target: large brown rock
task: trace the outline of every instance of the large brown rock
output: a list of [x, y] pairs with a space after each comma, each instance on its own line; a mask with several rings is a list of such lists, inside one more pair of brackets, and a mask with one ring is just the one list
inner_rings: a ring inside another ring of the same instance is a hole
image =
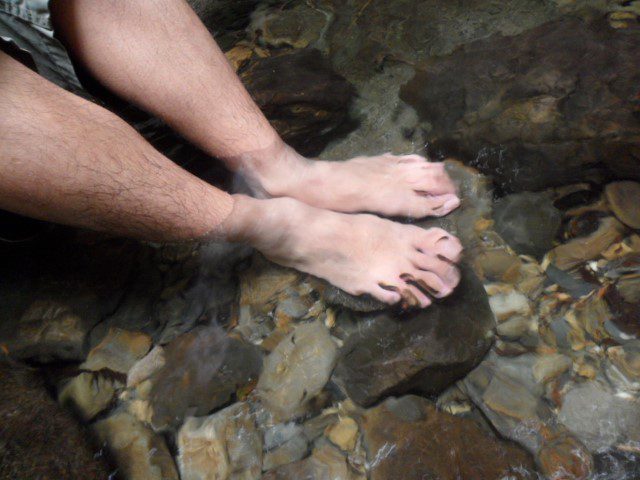
[[454, 293], [442, 301], [426, 309], [411, 313], [395, 314], [387, 312], [366, 315], [361, 318], [357, 329], [347, 337], [340, 353], [340, 359], [334, 373], [334, 379], [350, 398], [362, 405], [369, 405], [386, 395], [417, 391], [430, 394], [438, 393], [472, 369], [483, 357], [491, 346], [495, 322], [483, 286], [470, 269], [466, 267], [460, 284]]
[[499, 186], [507, 191], [533, 190], [585, 180], [600, 180], [609, 177], [640, 177], [640, 156], [637, 145], [640, 141], [640, 128], [638, 96], [640, 53], [640, 30], [614, 29], [604, 18], [591, 21], [568, 17], [511, 37], [497, 35], [465, 45], [449, 56], [427, 60], [401, 92], [401, 98], [416, 108], [420, 116], [432, 126], [427, 136], [435, 151], [457, 150], [474, 165], [493, 176]]
[[[147, 380], [151, 384], [147, 399], [141, 399], [149, 405], [148, 419], [156, 430], [177, 428], [187, 415], [203, 416], [226, 404], [235, 396], [237, 391], [256, 382], [262, 366], [262, 357], [258, 347], [227, 337], [220, 328], [210, 327], [199, 327], [181, 336], [166, 346], [164, 353], [164, 365]], [[143, 391], [150, 387], [140, 386], [138, 390]]]
[[398, 399], [390, 398], [380, 405], [365, 412], [360, 421], [364, 437], [364, 446], [367, 451], [371, 480], [386, 480], [396, 478], [407, 480], [431, 479], [436, 480], [498, 480], [506, 478], [523, 480], [537, 478], [533, 473], [533, 462], [527, 453], [513, 444], [499, 440], [483, 431], [474, 421], [439, 412], [432, 403], [420, 397], [406, 396]]

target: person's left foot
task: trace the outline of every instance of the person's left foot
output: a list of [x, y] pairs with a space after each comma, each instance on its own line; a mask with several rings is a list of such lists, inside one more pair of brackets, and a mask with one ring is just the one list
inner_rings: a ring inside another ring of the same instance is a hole
[[335, 161], [307, 160], [288, 148], [280, 158], [264, 162], [263, 172], [250, 172], [250, 182], [257, 192], [267, 197], [291, 197], [312, 206], [346, 213], [365, 212], [377, 213], [388, 216], [404, 216], [418, 218], [429, 216], [444, 216], [459, 206], [460, 201], [456, 194], [455, 188], [442, 163], [429, 162], [425, 158], [415, 154], [398, 156], [390, 154], [368, 157], [358, 157], [343, 162]]

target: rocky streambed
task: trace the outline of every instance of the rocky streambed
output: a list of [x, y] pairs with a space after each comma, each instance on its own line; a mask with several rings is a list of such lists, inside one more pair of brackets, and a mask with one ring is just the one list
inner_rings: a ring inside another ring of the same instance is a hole
[[[234, 245], [148, 245], [55, 227], [25, 242], [0, 244], [0, 342], [4, 356], [0, 365], [0, 478], [248, 479], [371, 480], [640, 479], [640, 217], [638, 81], [639, 2], [446, 2], [322, 0], [314, 2], [218, 2], [195, 2], [246, 84], [282, 134], [301, 150], [329, 159], [392, 150], [397, 153], [423, 152], [445, 162], [464, 199], [461, 208], [444, 219], [417, 221], [421, 227], [441, 226], [460, 237], [466, 249], [462, 282], [454, 295], [424, 311], [389, 309], [367, 298], [354, 298], [316, 279], [270, 263], [255, 252]], [[152, 131], [152, 140], [179, 161], [194, 151], [163, 129]]]

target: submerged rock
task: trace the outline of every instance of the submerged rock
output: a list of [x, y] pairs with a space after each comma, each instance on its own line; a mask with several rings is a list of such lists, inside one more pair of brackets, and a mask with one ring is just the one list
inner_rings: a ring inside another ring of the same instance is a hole
[[365, 412], [360, 422], [372, 480], [386, 480], [398, 477], [400, 471], [404, 480], [431, 478], [442, 480], [500, 480], [505, 478], [522, 479], [534, 479], [533, 462], [527, 453], [514, 445], [496, 439], [485, 432], [473, 421], [437, 411], [433, 404], [422, 398], [414, 396], [388, 399], [382, 404]]
[[416, 108], [422, 119], [432, 126], [426, 137], [434, 150], [455, 148], [473, 165], [494, 178], [499, 186], [506, 191], [538, 190], [551, 186], [607, 178], [639, 178], [640, 155], [637, 150], [640, 126], [637, 120], [637, 98], [638, 72], [635, 66], [640, 64], [640, 35], [612, 28], [604, 18], [587, 21], [574, 16], [566, 17], [513, 36], [495, 35], [463, 46], [449, 56], [430, 58], [422, 64], [414, 77], [401, 91], [401, 98]]
[[108, 449], [114, 457], [124, 477], [130, 480], [178, 480], [179, 478], [173, 459], [162, 437], [156, 434], [149, 428], [128, 413], [120, 411], [96, 423], [93, 427], [100, 440], [106, 444]]
[[126, 374], [133, 365], [140, 359], [145, 356], [151, 347], [152, 344], [151, 337], [141, 332], [133, 332], [115, 328], [111, 328], [98, 345], [95, 346], [89, 353], [85, 361], [80, 368], [87, 370], [98, 371], [103, 369], [107, 369], [116, 372]]
[[237, 403], [208, 417], [191, 417], [186, 419], [178, 434], [178, 447], [179, 451], [178, 462], [182, 480], [225, 480], [229, 479], [256, 480], [260, 478], [262, 462], [262, 442], [256, 428], [247, 403]]
[[185, 416], [192, 415], [202, 416], [225, 404], [234, 397], [239, 389], [246, 387], [256, 381], [262, 365], [262, 357], [257, 347], [227, 336], [219, 327], [201, 327], [179, 337], [164, 348], [164, 364], [136, 387], [137, 411], [144, 412], [143, 419], [150, 422], [155, 430], [174, 429], [180, 425]]
[[263, 371], [258, 382], [256, 391], [265, 406], [279, 421], [285, 421], [303, 413], [305, 405], [319, 393], [327, 382], [334, 367], [337, 355], [337, 348], [327, 329], [322, 323], [316, 321], [311, 323], [298, 325], [294, 331], [281, 341], [272, 353], [265, 359]]
[[609, 246], [623, 238], [625, 229], [623, 224], [613, 217], [598, 218], [597, 229], [585, 236], [580, 236], [558, 246], [549, 252], [549, 257], [556, 267], [562, 270], [568, 270], [595, 258], [599, 257]]
[[346, 459], [337, 448], [326, 444], [316, 448], [308, 458], [295, 463], [284, 465], [264, 474], [262, 480], [300, 480], [304, 479], [323, 480], [362, 480], [362, 477], [352, 470], [349, 466]]
[[350, 398], [362, 405], [369, 405], [386, 395], [415, 391], [431, 394], [438, 393], [472, 369], [482, 358], [491, 346], [495, 322], [483, 286], [467, 266], [460, 284], [451, 296], [421, 311], [397, 315], [385, 312], [378, 314], [369, 314], [362, 317], [357, 329], [346, 338], [340, 352], [340, 358], [334, 374], [334, 380]]
[[636, 394], [640, 393], [640, 340], [634, 340], [620, 346], [615, 346], [607, 349], [607, 355], [608, 359], [605, 368], [606, 375], [610, 382], [620, 391], [632, 394]]
[[640, 229], [640, 183], [631, 181], [622, 181], [608, 184], [605, 189], [605, 195], [608, 203], [612, 211], [621, 222], [630, 227], [636, 229]]
[[90, 421], [99, 413], [106, 409], [112, 403], [117, 389], [123, 387], [123, 383], [115, 379], [99, 373], [84, 372], [70, 380], [61, 388], [58, 397], [60, 404], [71, 409], [84, 421]]
[[519, 254], [530, 255], [539, 259], [553, 246], [553, 242], [561, 223], [561, 214], [553, 205], [551, 196], [547, 193], [540, 193], [524, 192], [506, 196], [495, 202], [493, 206], [493, 217], [495, 221], [495, 231]]
[[317, 49], [304, 49], [288, 53], [257, 59], [238, 74], [251, 95], [274, 127], [286, 142], [305, 155], [317, 155], [326, 145], [330, 139], [350, 128], [349, 115], [349, 106], [355, 95], [355, 89], [345, 78], [333, 71], [329, 62]]
[[633, 442], [640, 442], [640, 401], [628, 395], [617, 395], [603, 382], [593, 381], [578, 386], [567, 393], [558, 416], [559, 420], [586, 445], [591, 452], [601, 452], [607, 450], [615, 444], [627, 441]]
[[568, 367], [567, 359], [559, 360], [565, 364], [557, 370], [543, 359], [536, 356], [521, 355], [515, 359], [506, 359], [492, 353], [470, 374], [461, 383], [466, 393], [501, 435], [520, 444], [533, 454], [540, 469], [549, 478], [572, 480], [587, 480], [593, 469], [593, 460], [588, 450], [561, 425], [557, 421], [553, 412], [542, 398], [543, 387], [537, 380], [549, 380], [549, 376], [558, 374]]

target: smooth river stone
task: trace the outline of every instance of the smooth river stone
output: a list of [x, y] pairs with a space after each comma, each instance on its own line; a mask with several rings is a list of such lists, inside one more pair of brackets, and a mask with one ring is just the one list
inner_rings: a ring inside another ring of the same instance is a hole
[[438, 393], [472, 369], [483, 357], [491, 346], [495, 321], [482, 284], [469, 267], [464, 267], [460, 285], [451, 296], [423, 310], [395, 315], [389, 312], [374, 314], [363, 314], [358, 328], [346, 337], [334, 375], [334, 380], [347, 395], [359, 404], [367, 406], [387, 395], [415, 391], [430, 394]]
[[605, 195], [611, 209], [616, 216], [621, 222], [630, 227], [636, 229], [640, 229], [640, 183], [631, 181], [622, 181], [608, 184], [605, 188]]
[[369, 464], [371, 480], [384, 480], [398, 478], [405, 480], [433, 479], [444, 480], [501, 480], [507, 478], [515, 480], [534, 479], [532, 458], [526, 452], [513, 444], [498, 439], [482, 430], [473, 420], [457, 417], [437, 410], [431, 402], [416, 396], [407, 396], [399, 398], [389, 398], [382, 404], [365, 412], [360, 422]]

